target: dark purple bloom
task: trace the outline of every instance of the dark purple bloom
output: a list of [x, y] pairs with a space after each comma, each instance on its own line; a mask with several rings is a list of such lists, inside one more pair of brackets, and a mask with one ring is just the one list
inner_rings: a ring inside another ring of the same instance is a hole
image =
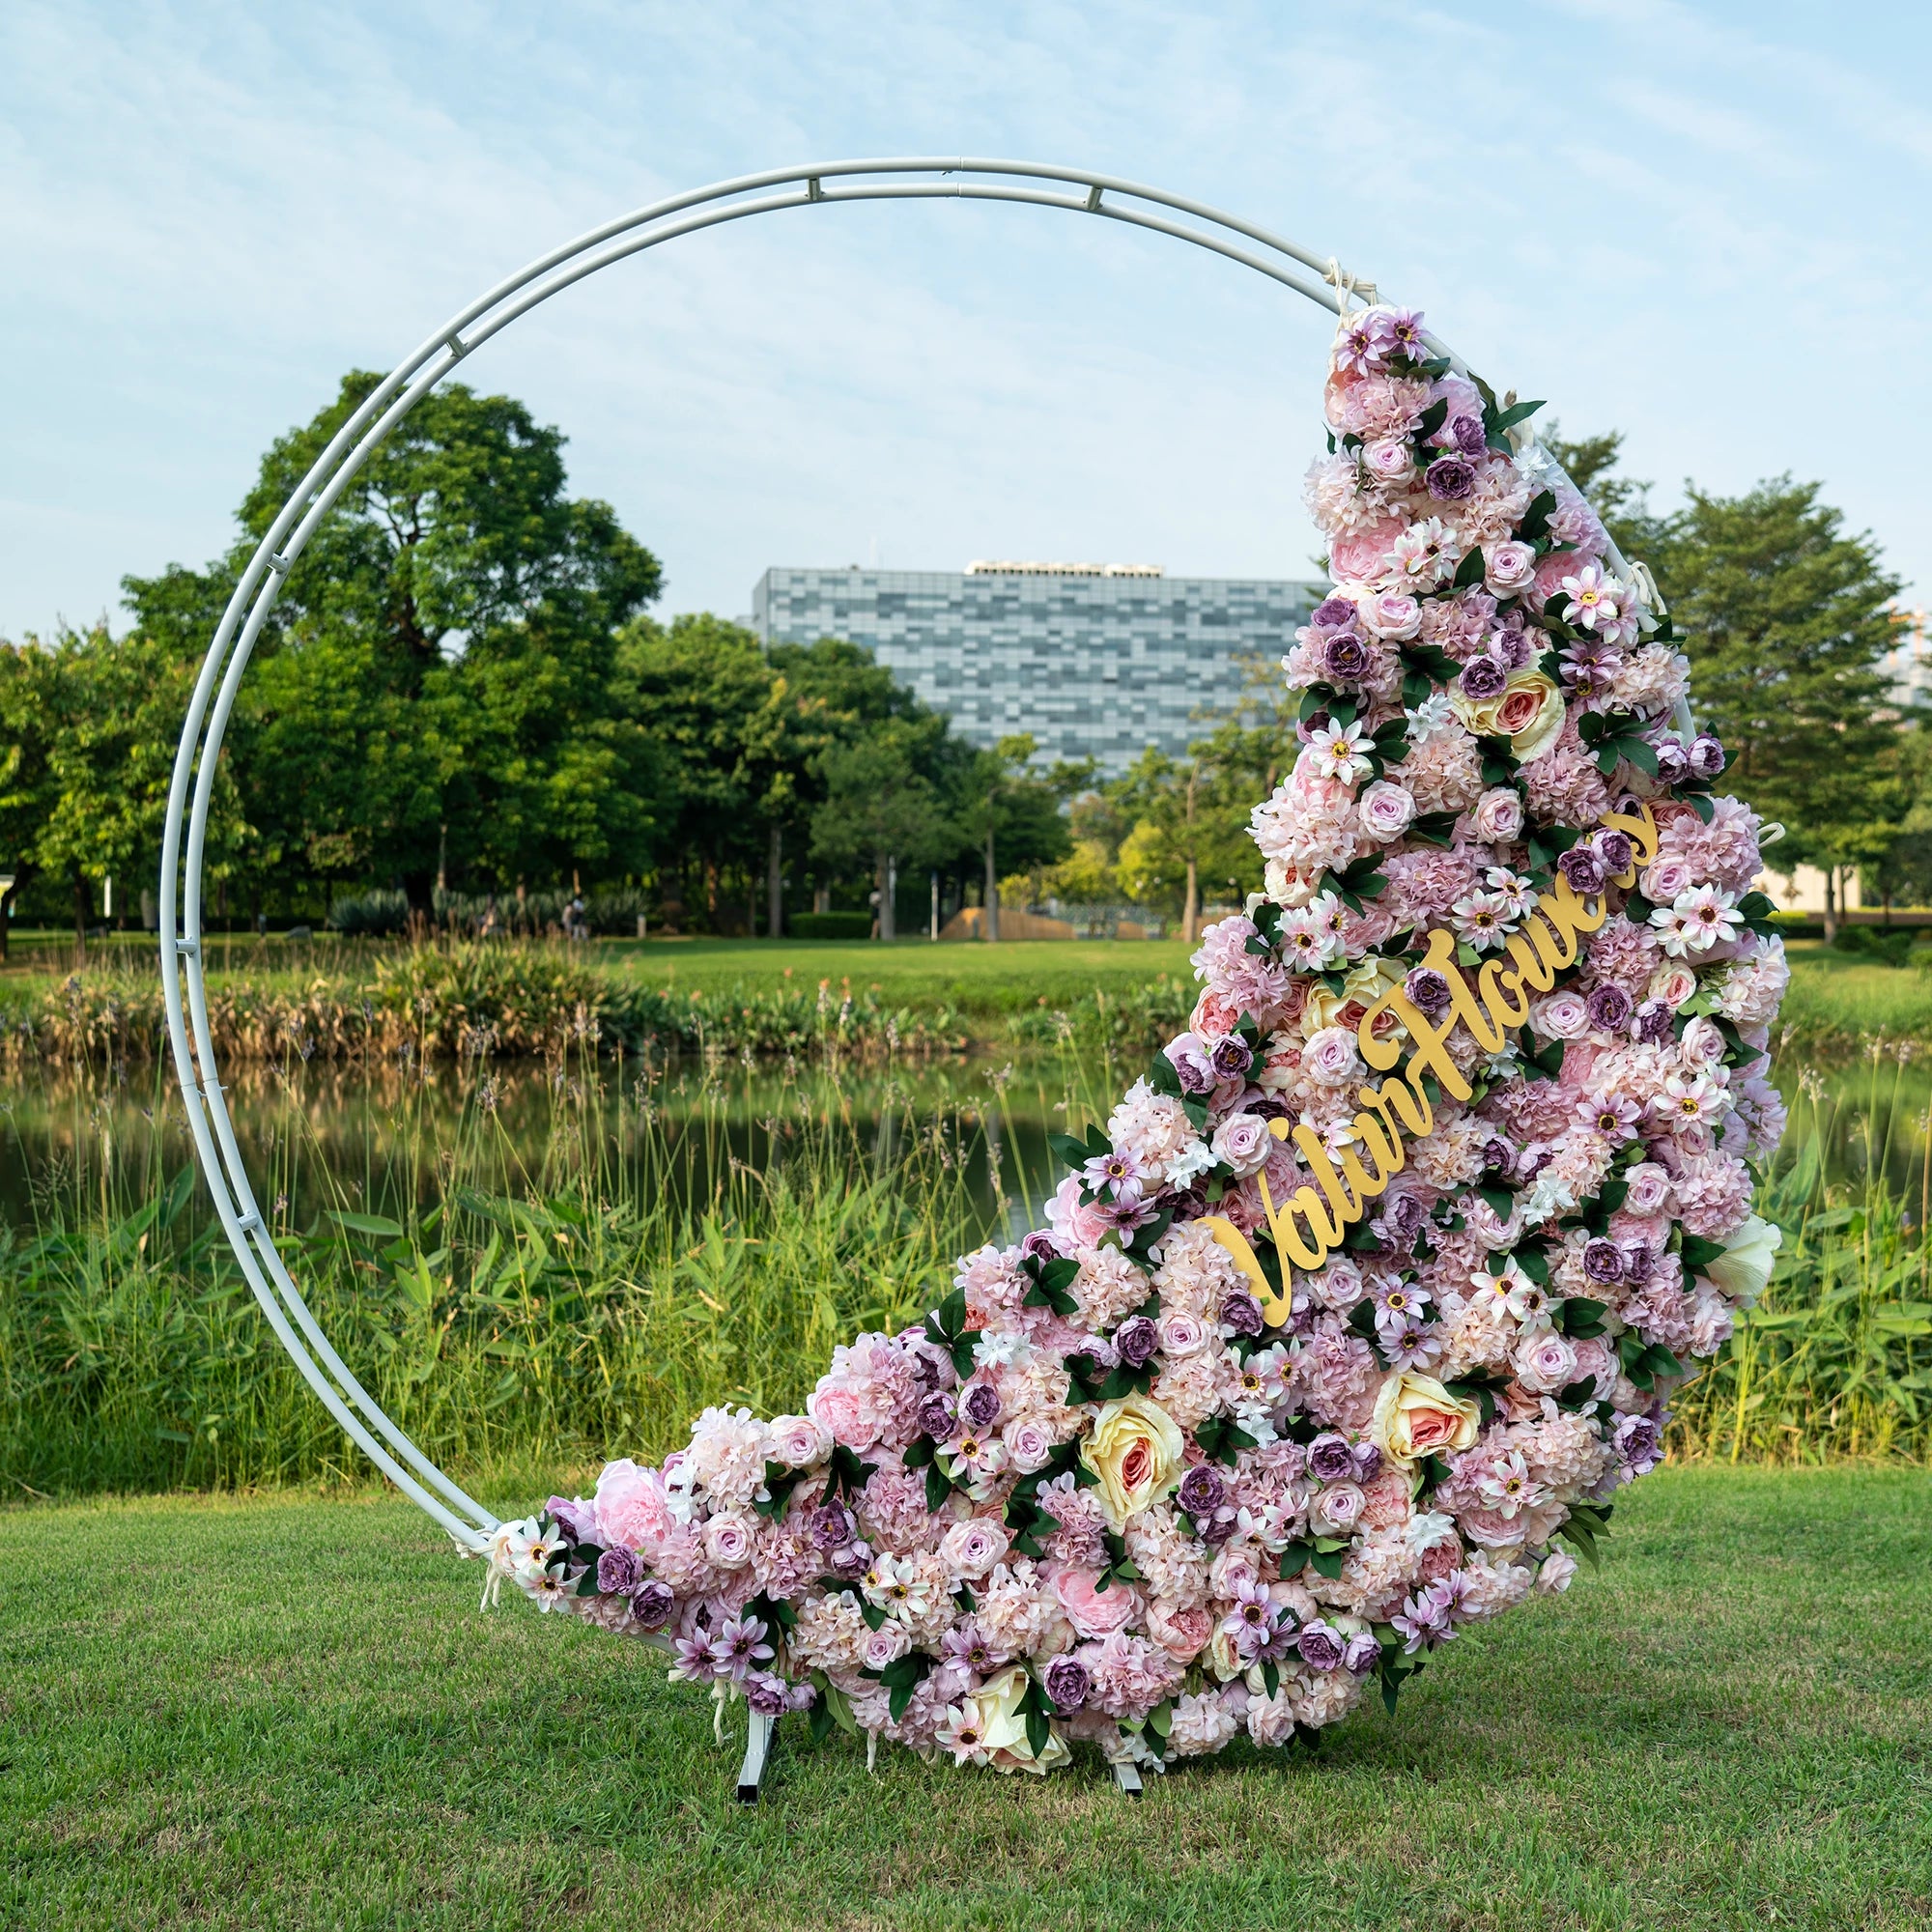
[[1442, 501], [1459, 501], [1468, 498], [1473, 489], [1476, 474], [1472, 465], [1462, 455], [1444, 455], [1429, 465], [1424, 475], [1431, 497]]
[[1604, 866], [1606, 877], [1617, 877], [1630, 869], [1635, 853], [1627, 835], [1614, 831], [1602, 831], [1595, 835], [1591, 841]]
[[967, 1387], [960, 1406], [965, 1418], [978, 1429], [983, 1430], [992, 1426], [1000, 1414], [1001, 1405], [998, 1391], [990, 1382], [975, 1381]]
[[1226, 1295], [1219, 1312], [1221, 1324], [1237, 1335], [1258, 1337], [1264, 1332], [1264, 1322], [1259, 1301], [1247, 1292], [1236, 1290]]
[[1325, 668], [1330, 676], [1344, 682], [1354, 682], [1366, 674], [1371, 663], [1371, 655], [1365, 640], [1353, 630], [1330, 634], [1325, 641], [1324, 657]]
[[1253, 1065], [1253, 1052], [1247, 1041], [1238, 1035], [1229, 1035], [1216, 1042], [1211, 1053], [1211, 1064], [1217, 1076], [1223, 1080], [1245, 1075]]
[[568, 1499], [553, 1495], [546, 1504], [546, 1512], [561, 1528], [573, 1545], [597, 1544], [602, 1542], [595, 1525], [594, 1504], [581, 1499]]
[[1183, 1095], [1202, 1096], [1211, 1093], [1217, 1083], [1210, 1048], [1197, 1036], [1190, 1032], [1177, 1037], [1164, 1050], [1175, 1069]]
[[921, 1386], [929, 1389], [946, 1389], [957, 1379], [951, 1352], [923, 1338], [909, 1346], [917, 1378]]
[[1042, 1674], [1043, 1689], [1058, 1712], [1067, 1713], [1077, 1709], [1085, 1702], [1091, 1691], [1091, 1680], [1086, 1666], [1076, 1658], [1065, 1654], [1049, 1659]]
[[1344, 1645], [1342, 1661], [1343, 1666], [1355, 1676], [1362, 1676], [1375, 1668], [1379, 1659], [1380, 1645], [1370, 1632], [1360, 1632], [1350, 1636]]
[[1451, 1009], [1452, 994], [1448, 980], [1442, 973], [1433, 968], [1421, 967], [1411, 971], [1405, 980], [1404, 988], [1406, 996], [1418, 1011], [1431, 1020], [1438, 1020]]
[[1485, 654], [1472, 659], [1463, 667], [1461, 676], [1462, 689], [1465, 696], [1473, 700], [1482, 701], [1500, 695], [1508, 681], [1508, 669], [1499, 658]]
[[1690, 756], [1679, 739], [1671, 735], [1661, 735], [1655, 740], [1654, 749], [1657, 759], [1659, 781], [1666, 785], [1678, 783], [1690, 773]]
[[743, 1687], [747, 1703], [753, 1712], [770, 1717], [781, 1715], [789, 1707], [787, 1688], [783, 1680], [769, 1672], [753, 1672], [747, 1676]]
[[1364, 1441], [1353, 1445], [1354, 1478], [1359, 1484], [1369, 1484], [1380, 1473], [1382, 1463], [1382, 1453], [1373, 1441]]
[[1486, 432], [1479, 418], [1467, 415], [1461, 415], [1452, 419], [1447, 426], [1453, 435], [1454, 445], [1460, 454], [1467, 458], [1480, 458], [1487, 446]]
[[1021, 1258], [1044, 1263], [1060, 1257], [1060, 1251], [1051, 1235], [1041, 1231], [1035, 1231], [1025, 1236], [1019, 1244]]
[[1492, 1136], [1485, 1142], [1481, 1151], [1481, 1158], [1486, 1171], [1507, 1173], [1511, 1170], [1514, 1160], [1514, 1151], [1508, 1143], [1500, 1138]]
[[599, 1592], [608, 1595], [631, 1595], [637, 1588], [640, 1579], [638, 1559], [631, 1550], [620, 1547], [605, 1549], [597, 1561], [596, 1583]]
[[1725, 767], [1726, 755], [1720, 741], [1708, 734], [1701, 734], [1693, 740], [1689, 750], [1689, 761], [1691, 772], [1700, 779], [1711, 780], [1721, 775]]
[[648, 1578], [639, 1585], [631, 1599], [631, 1611], [637, 1626], [647, 1632], [658, 1632], [668, 1622], [674, 1608], [674, 1597], [668, 1586], [658, 1578]]
[[1332, 630], [1353, 626], [1356, 620], [1356, 608], [1350, 599], [1339, 596], [1330, 596], [1318, 605], [1311, 614], [1311, 624]]
[[835, 1552], [858, 1542], [858, 1528], [856, 1519], [850, 1510], [837, 1503], [829, 1503], [813, 1509], [807, 1520], [814, 1546], [822, 1551]]
[[1577, 845], [1560, 855], [1557, 861], [1557, 867], [1573, 890], [1581, 896], [1588, 897], [1602, 893], [1607, 881], [1607, 875], [1601, 855], [1584, 845]]
[[1209, 1463], [1202, 1463], [1190, 1468], [1180, 1482], [1179, 1492], [1179, 1506], [1198, 1520], [1210, 1516], [1223, 1505], [1227, 1493], [1226, 1483], [1219, 1470]]
[[1600, 1032], [1616, 1033], [1623, 1031], [1629, 1024], [1634, 1011], [1634, 1003], [1626, 990], [1612, 981], [1598, 985], [1588, 996], [1586, 1006], [1592, 1028]]
[[945, 1392], [934, 1392], [920, 1404], [918, 1418], [920, 1432], [937, 1441], [943, 1442], [952, 1438], [956, 1427], [957, 1406], [952, 1396]]
[[1642, 1241], [1634, 1241], [1624, 1244], [1622, 1251], [1624, 1278], [1634, 1286], [1641, 1287], [1648, 1282], [1654, 1270], [1655, 1258], [1648, 1244]]
[[1636, 1008], [1634, 1019], [1634, 1036], [1640, 1042], [1656, 1044], [1670, 1037], [1673, 1023], [1673, 1010], [1663, 1000], [1645, 1000]]
[[1354, 1480], [1355, 1468], [1351, 1446], [1341, 1434], [1330, 1432], [1319, 1435], [1308, 1445], [1307, 1464], [1310, 1474], [1323, 1483]]
[[1303, 1625], [1296, 1637], [1296, 1647], [1303, 1661], [1316, 1670], [1331, 1671], [1343, 1663], [1347, 1647], [1341, 1633], [1321, 1620]]
[[1387, 1244], [1399, 1249], [1411, 1248], [1427, 1218], [1427, 1210], [1422, 1202], [1411, 1194], [1385, 1196], [1382, 1213], [1371, 1224], [1373, 1232]]
[[1585, 1276], [1594, 1283], [1611, 1286], [1623, 1280], [1625, 1271], [1623, 1253], [1616, 1243], [1605, 1237], [1594, 1237], [1585, 1244], [1582, 1257]]
[[1113, 1334], [1114, 1345], [1121, 1359], [1131, 1367], [1139, 1368], [1151, 1358], [1159, 1347], [1159, 1331], [1156, 1323], [1147, 1316], [1134, 1316], [1122, 1322]]

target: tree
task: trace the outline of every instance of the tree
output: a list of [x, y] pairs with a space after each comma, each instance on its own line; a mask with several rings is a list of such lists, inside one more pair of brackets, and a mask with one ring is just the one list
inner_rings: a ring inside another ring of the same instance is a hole
[[949, 831], [938, 791], [920, 767], [923, 737], [930, 740], [919, 722], [894, 719], [853, 742], [833, 747], [819, 761], [827, 795], [812, 816], [812, 850], [837, 865], [869, 861], [876, 880], [879, 911], [878, 937], [887, 942], [896, 937], [894, 902], [897, 862], [920, 862], [943, 848]]
[[1839, 513], [1819, 501], [1819, 485], [1795, 483], [1785, 475], [1731, 499], [1689, 488], [1688, 506], [1665, 525], [1654, 563], [1678, 626], [1688, 634], [1693, 699], [1701, 720], [1723, 740], [1732, 759], [1727, 777], [1766, 818], [1783, 822], [1787, 838], [1779, 859], [1819, 865], [1827, 875], [1828, 926], [1835, 927], [1839, 884], [1846, 868], [1881, 860], [1908, 806], [1899, 760], [1900, 714], [1877, 662], [1895, 639], [1889, 601], [1898, 591], [1868, 534], [1848, 535]]
[[1117, 807], [1133, 827], [1120, 844], [1117, 873], [1122, 890], [1138, 903], [1179, 903], [1183, 939], [1190, 944], [1199, 936], [1203, 878], [1237, 884], [1244, 873], [1259, 873], [1259, 854], [1246, 835], [1247, 815], [1258, 788], [1265, 789], [1254, 768], [1259, 757], [1272, 764], [1280, 753], [1275, 731], [1245, 725], [1237, 717], [1188, 748], [1186, 758], [1177, 760], [1151, 747], [1112, 789]]
[[958, 828], [983, 862], [984, 937], [997, 942], [1001, 865], [1010, 873], [1059, 862], [1072, 847], [1063, 808], [1070, 794], [1092, 779], [1093, 762], [1058, 763], [1043, 774], [1033, 767], [1037, 746], [1030, 733], [1001, 737], [994, 751], [977, 753], [961, 766], [956, 781], [959, 789]]
[[1626, 558], [1650, 559], [1666, 537], [1666, 523], [1651, 510], [1648, 498], [1652, 484], [1620, 473], [1624, 437], [1616, 430], [1576, 440], [1565, 439], [1553, 418], [1538, 437], [1596, 511]]

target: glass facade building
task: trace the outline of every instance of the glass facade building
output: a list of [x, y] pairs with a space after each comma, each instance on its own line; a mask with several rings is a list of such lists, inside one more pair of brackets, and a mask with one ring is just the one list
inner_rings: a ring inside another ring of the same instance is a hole
[[769, 568], [753, 589], [753, 626], [766, 642], [807, 642], [832, 636], [866, 645], [971, 743], [987, 749], [1008, 733], [1031, 732], [1047, 758], [1095, 757], [1106, 776], [1119, 775], [1150, 745], [1176, 755], [1235, 708], [1252, 660], [1278, 661], [1325, 587], [1309, 582], [1168, 578], [1154, 567], [981, 563], [958, 573]]

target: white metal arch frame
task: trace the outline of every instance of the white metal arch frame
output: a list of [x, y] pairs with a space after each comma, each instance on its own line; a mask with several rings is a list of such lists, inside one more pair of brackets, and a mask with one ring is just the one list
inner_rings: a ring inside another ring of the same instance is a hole
[[466, 1549], [482, 1549], [498, 1520], [437, 1467], [385, 1414], [335, 1351], [305, 1303], [277, 1250], [245, 1171], [214, 1057], [201, 948], [204, 851], [216, 761], [240, 682], [282, 582], [320, 524], [386, 436], [469, 352], [559, 292], [609, 266], [678, 237], [749, 216], [823, 203], [909, 199], [958, 199], [1010, 202], [1098, 216], [1176, 238], [1236, 262], [1341, 315], [1354, 294], [1373, 300], [1374, 288], [1280, 236], [1195, 201], [1098, 173], [1018, 161], [952, 157], [850, 160], [746, 176], [661, 201], [598, 227], [535, 261], [461, 309], [401, 362], [340, 429], [280, 510], [244, 570], [211, 643], [193, 693], [173, 768], [159, 886], [160, 954], [168, 1031], [196, 1151], [228, 1241], [278, 1341], [336, 1421], [377, 1466]]

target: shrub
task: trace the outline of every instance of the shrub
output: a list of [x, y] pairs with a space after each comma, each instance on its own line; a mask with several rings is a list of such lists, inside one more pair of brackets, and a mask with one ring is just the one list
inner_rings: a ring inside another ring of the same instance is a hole
[[790, 936], [804, 940], [862, 940], [870, 938], [875, 918], [869, 911], [833, 911], [822, 913], [802, 913], [791, 916], [787, 922]]
[[1910, 929], [1890, 929], [1861, 924], [1842, 925], [1833, 942], [1834, 950], [1856, 956], [1873, 959], [1893, 967], [1907, 965], [1916, 934]]
[[408, 926], [410, 908], [406, 894], [398, 890], [377, 889], [366, 893], [337, 896], [330, 905], [327, 921], [330, 929], [348, 936], [389, 936], [402, 933]]

